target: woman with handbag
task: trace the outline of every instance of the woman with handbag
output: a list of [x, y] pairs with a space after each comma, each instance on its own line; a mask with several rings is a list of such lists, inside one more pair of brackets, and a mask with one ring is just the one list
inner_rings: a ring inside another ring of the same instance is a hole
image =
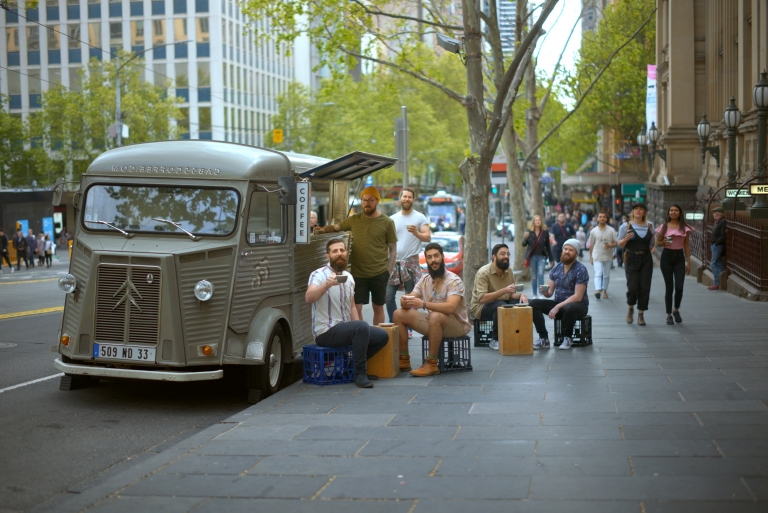
[[[660, 267], [665, 283], [665, 303], [667, 315], [666, 324], [683, 323], [679, 310], [683, 294], [683, 285], [686, 275], [690, 273], [690, 248], [689, 233], [694, 230], [686, 223], [682, 208], [676, 204], [672, 204], [669, 208], [665, 222], [656, 229], [657, 235], [657, 246], [663, 248], [660, 260]], [[674, 293], [674, 311], [672, 310], [673, 302], [673, 291]]]
[[633, 322], [634, 308], [637, 304], [638, 313], [637, 322], [638, 326], [645, 326], [644, 313], [648, 308], [653, 269], [652, 253], [655, 248], [654, 225], [646, 221], [647, 207], [643, 202], [634, 205], [628, 222], [620, 227], [618, 237], [618, 246], [624, 250], [624, 264], [627, 283], [627, 298], [628, 310], [626, 321], [629, 325]]
[[528, 229], [525, 233], [522, 243], [523, 247], [528, 247], [525, 254], [525, 267], [530, 268], [534, 298], [540, 296], [539, 289], [539, 285], [547, 284], [544, 280], [544, 271], [547, 258], [554, 264], [555, 263], [550, 242], [550, 233], [545, 228], [541, 216], [535, 215], [531, 221]]

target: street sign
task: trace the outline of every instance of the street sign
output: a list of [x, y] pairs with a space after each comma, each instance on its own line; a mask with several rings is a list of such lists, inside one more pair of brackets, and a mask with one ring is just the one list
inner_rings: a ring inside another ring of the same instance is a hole
[[741, 198], [750, 198], [751, 196], [750, 191], [746, 189], [726, 189], [726, 197], [729, 198], [735, 198], [737, 194], [737, 190], [738, 192], [738, 197]]
[[621, 195], [635, 195], [638, 190], [641, 196], [646, 196], [647, 192], [645, 184], [639, 183], [631, 183], [627, 184], [621, 184]]
[[768, 185], [766, 184], [754, 184], [750, 185], [750, 195], [768, 195]]
[[282, 143], [283, 141], [283, 130], [281, 129], [274, 129], [273, 132], [273, 142], [277, 144]]
[[704, 218], [704, 213], [702, 212], [689, 212], [685, 214], [686, 221], [687, 220], [703, 220]]
[[491, 183], [494, 184], [506, 184], [507, 180], [506, 171], [498, 172], [493, 172], [492, 170], [491, 179]]
[[372, 175], [368, 175], [365, 182], [365, 187], [373, 186], [374, 184], [374, 180]]

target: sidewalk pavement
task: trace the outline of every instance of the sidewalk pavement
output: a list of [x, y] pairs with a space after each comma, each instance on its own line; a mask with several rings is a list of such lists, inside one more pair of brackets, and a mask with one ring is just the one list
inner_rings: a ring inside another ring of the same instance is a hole
[[[625, 283], [622, 269], [613, 269], [608, 299], [597, 301], [589, 284], [594, 346], [583, 348], [541, 350], [531, 356], [503, 357], [485, 347], [471, 350], [474, 371], [419, 379], [404, 374], [394, 379], [376, 381], [374, 389], [362, 390], [348, 384], [323, 388], [298, 382], [266, 400], [78, 494], [38, 508], [60, 511], [121, 512], [125, 511], [210, 512], [226, 511], [447, 513], [484, 512], [766, 512], [768, 506], [768, 306], [707, 289], [688, 277], [681, 309], [683, 324], [665, 326], [663, 280], [656, 268], [646, 327], [626, 324]], [[420, 354], [420, 339], [412, 338], [411, 354]]]

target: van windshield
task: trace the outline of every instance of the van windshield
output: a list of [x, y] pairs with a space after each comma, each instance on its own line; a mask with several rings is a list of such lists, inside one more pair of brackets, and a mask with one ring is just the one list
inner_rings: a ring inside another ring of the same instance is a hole
[[94, 185], [89, 188], [86, 193], [83, 221], [86, 229], [94, 231], [109, 231], [113, 229], [106, 225], [94, 223], [101, 220], [129, 232], [153, 232], [174, 233], [185, 235], [183, 231], [169, 223], [153, 219], [160, 218], [171, 220], [179, 224], [181, 228], [197, 235], [228, 235], [234, 231], [239, 202], [239, 195], [234, 189], [153, 186], [146, 185]]

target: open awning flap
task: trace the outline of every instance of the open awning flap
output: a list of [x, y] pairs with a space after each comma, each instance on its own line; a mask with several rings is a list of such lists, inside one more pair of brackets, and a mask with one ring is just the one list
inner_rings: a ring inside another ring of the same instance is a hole
[[368, 175], [374, 172], [394, 165], [398, 161], [396, 159], [373, 154], [361, 152], [353, 152], [316, 167], [300, 174], [302, 178], [312, 177], [318, 179], [343, 180], [354, 180]]

